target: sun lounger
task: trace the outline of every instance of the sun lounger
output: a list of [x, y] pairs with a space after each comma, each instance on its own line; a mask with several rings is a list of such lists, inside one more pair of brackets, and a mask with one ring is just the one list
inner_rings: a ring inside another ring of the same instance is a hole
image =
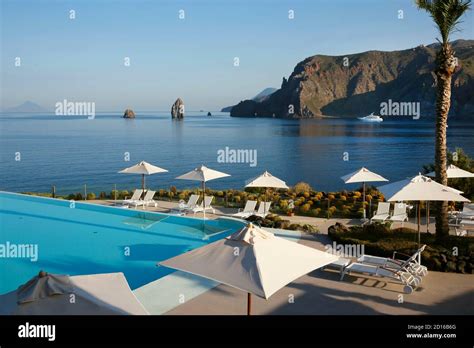
[[[215, 211], [213, 207], [211, 205], [212, 201], [214, 198], [214, 196], [206, 196], [205, 195], [204, 200], [205, 201], [200, 203], [202, 204], [197, 205], [193, 208], [186, 208], [185, 210], [194, 214], [201, 212], [208, 211], [212, 211], [210, 212], [215, 213]], [[204, 207], [203, 208], [203, 203], [204, 203]]]
[[232, 214], [233, 217], [242, 218], [244, 219], [250, 216], [255, 214], [256, 212], [255, 208], [257, 204], [257, 201], [249, 200], [248, 200], [245, 205], [245, 206], [242, 211], [239, 208], [239, 210], [236, 214]]
[[155, 207], [157, 207], [157, 202], [153, 199], [156, 193], [156, 191], [154, 191], [148, 190], [145, 195], [143, 199], [144, 203], [143, 205], [145, 206], [149, 206], [152, 205]]
[[390, 268], [380, 265], [376, 265], [358, 262], [352, 263], [348, 266], [344, 268], [340, 278], [342, 281], [346, 274], [356, 273], [372, 275], [372, 276], [388, 278], [399, 282], [404, 285], [404, 292], [408, 294], [412, 293], [415, 288], [418, 287], [422, 280], [421, 276], [415, 275], [407, 270], [407, 268], [414, 260], [417, 253], [399, 265], [392, 264]]
[[474, 203], [464, 203], [462, 211], [460, 211], [450, 212], [449, 218], [452, 220], [455, 220], [456, 225], [457, 224], [462, 220], [474, 220]]
[[195, 194], [192, 194], [189, 198], [187, 203], [184, 203], [184, 201], [180, 201], [178, 206], [176, 210], [182, 211], [185, 210], [191, 210], [197, 207], [198, 206], [197, 203], [199, 199], [199, 195]]
[[122, 201], [122, 205], [130, 205], [131, 203], [139, 201], [141, 196], [142, 196], [143, 192], [143, 190], [141, 189], [136, 189], [132, 195], [129, 199], [125, 199]]
[[260, 202], [258, 210], [254, 215], [258, 216], [263, 218], [270, 213], [270, 209], [272, 202]]
[[383, 221], [387, 220], [390, 216], [389, 211], [390, 213], [390, 203], [386, 202], [379, 202], [376, 213], [375, 214], [371, 219], [371, 222], [376, 221]]
[[215, 214], [215, 210], [214, 209], [211, 205], [212, 202], [214, 198], [214, 196], [205, 196], [204, 199], [204, 206], [203, 211], [209, 211]]
[[346, 267], [351, 264], [351, 260], [347, 258], [341, 257], [339, 259], [323, 267], [323, 269], [330, 268], [331, 268], [335, 269], [339, 271], [341, 275], [345, 268]]
[[[392, 256], [392, 258], [381, 257], [369, 255], [363, 255], [356, 260], [360, 263], [382, 266], [387, 268], [396, 269], [400, 267], [405, 264], [405, 270], [415, 275], [420, 276], [425, 276], [428, 272], [427, 267], [422, 265], [417, 261], [419, 256], [425, 249], [426, 245], [422, 245], [412, 256], [408, 255], [395, 251]], [[396, 257], [397, 254], [402, 255], [409, 258], [404, 260], [398, 259]], [[406, 264], [407, 260], [410, 261]]]
[[407, 204], [403, 203], [395, 203], [394, 207], [394, 211], [392, 215], [387, 219], [390, 221], [397, 222], [401, 222], [408, 221], [407, 208]]
[[469, 232], [473, 232], [474, 230], [474, 220], [469, 219], [465, 219], [460, 221], [456, 224], [450, 226], [454, 227], [455, 232], [456, 236], [463, 236], [461, 237], [469, 236]]
[[129, 205], [136, 207], [141, 206], [145, 207], [151, 205], [149, 204], [153, 204], [156, 208], [157, 204], [157, 202], [153, 200], [154, 194], [155, 196], [156, 191], [148, 190], [145, 194], [144, 198], [142, 200], [134, 201], [136, 202], [131, 202]]
[[349, 266], [345, 267], [343, 271], [341, 277], [341, 281], [346, 274], [358, 273], [363, 274], [367, 274], [373, 276], [386, 278], [394, 280], [403, 284], [404, 286], [404, 292], [407, 294], [411, 294], [416, 287], [421, 283], [421, 278], [411, 273], [406, 271], [402, 266], [396, 269], [388, 268], [381, 266], [373, 265], [362, 263], [351, 263]]

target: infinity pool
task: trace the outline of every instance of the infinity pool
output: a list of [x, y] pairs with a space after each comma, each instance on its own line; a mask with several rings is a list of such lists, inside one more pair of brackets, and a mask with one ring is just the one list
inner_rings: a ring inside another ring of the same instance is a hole
[[[130, 287], [134, 289], [173, 272], [169, 269], [155, 266], [157, 262], [161, 261], [225, 237], [243, 226], [242, 222], [224, 218], [213, 220], [207, 220], [203, 225], [203, 220], [158, 213], [152, 213], [141, 210], [117, 208], [77, 202], [73, 204], [69, 201], [0, 192], [0, 295], [15, 289], [42, 270], [52, 273], [75, 275], [115, 272], [123, 272], [128, 280]], [[22, 257], [15, 256], [13, 250], [19, 250], [26, 245], [33, 245], [28, 249], [23, 249]], [[37, 246], [37, 260], [33, 257]]]

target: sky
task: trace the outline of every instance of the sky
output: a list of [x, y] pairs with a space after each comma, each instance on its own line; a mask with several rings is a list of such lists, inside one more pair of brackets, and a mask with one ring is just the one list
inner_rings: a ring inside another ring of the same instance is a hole
[[[435, 42], [438, 34], [429, 15], [417, 9], [412, 0], [191, 0], [184, 1], [135, 0], [1, 0], [1, 108], [8, 108], [30, 100], [48, 109], [54, 109], [55, 103], [62, 100], [95, 102], [97, 111], [117, 111], [130, 107], [136, 110], [168, 110], [178, 96], [184, 100], [187, 110], [216, 110], [254, 96], [266, 87], [280, 87], [282, 78], [289, 76], [298, 62], [314, 54], [343, 55], [372, 50], [398, 50]], [[472, 11], [463, 18], [460, 32], [454, 34], [452, 39], [474, 39], [474, 21]], [[21, 66], [15, 66], [16, 56], [21, 58]], [[75, 19], [70, 18], [71, 10], [75, 11]], [[290, 10], [294, 11], [294, 18], [289, 18]], [[399, 10], [403, 10], [403, 19], [399, 18]], [[127, 56], [130, 62], [129, 66], [124, 65]], [[235, 66], [237, 56], [240, 64]]]

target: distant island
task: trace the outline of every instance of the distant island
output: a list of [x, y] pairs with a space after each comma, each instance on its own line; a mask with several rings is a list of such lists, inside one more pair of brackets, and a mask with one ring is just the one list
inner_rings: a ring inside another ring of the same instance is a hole
[[135, 113], [132, 109], [128, 108], [124, 111], [123, 118], [134, 118], [136, 117]]
[[174, 103], [171, 108], [171, 113], [172, 119], [182, 119], [184, 118], [185, 108], [183, 100], [180, 98], [178, 98]]
[[[252, 101], [261, 102], [265, 100], [272, 94], [279, 89], [271, 87], [269, 87], [267, 88], [266, 88], [256, 95], [255, 97], [251, 98]], [[231, 112], [232, 109], [235, 105], [231, 106], [228, 106], [221, 109], [221, 112]]]
[[4, 109], [3, 112], [6, 113], [44, 113], [49, 111], [47, 110], [41, 106], [31, 101], [25, 101], [25, 102], [17, 106]]
[[[380, 110], [381, 103], [386, 103], [390, 100], [401, 102], [419, 102], [422, 116], [434, 116], [435, 110], [436, 77], [433, 72], [438, 43], [404, 50], [388, 52], [371, 51], [343, 56], [333, 56], [317, 55], [307, 58], [297, 64], [289, 78], [283, 78], [281, 87], [262, 100], [245, 100], [232, 107], [225, 108], [235, 117], [313, 118], [325, 115], [356, 117]], [[453, 78], [451, 114], [458, 118], [474, 115], [474, 98], [472, 97], [474, 88], [474, 40], [456, 40], [452, 45], [460, 62]]]

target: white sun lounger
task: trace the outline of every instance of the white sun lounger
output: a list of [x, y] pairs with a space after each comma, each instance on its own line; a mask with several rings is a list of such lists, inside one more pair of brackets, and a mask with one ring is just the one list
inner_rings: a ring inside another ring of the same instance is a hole
[[458, 224], [460, 220], [474, 220], [474, 203], [464, 203], [462, 211], [451, 212], [450, 214], [450, 218], [454, 220], [456, 224]]
[[[417, 261], [419, 256], [425, 249], [426, 245], [422, 245], [412, 256], [408, 255], [395, 251], [393, 254], [392, 258], [381, 257], [369, 255], [363, 255], [356, 260], [360, 263], [382, 266], [387, 268], [396, 269], [400, 267], [404, 264], [406, 264], [405, 269], [407, 271], [415, 275], [420, 276], [426, 276], [428, 273], [427, 267], [422, 265]], [[397, 259], [395, 255], [403, 255], [409, 258], [406, 260]], [[407, 260], [410, 261], [406, 265]]]
[[392, 215], [387, 219], [390, 221], [397, 222], [401, 222], [408, 221], [407, 208], [407, 204], [403, 203], [395, 203], [394, 207], [394, 211]]
[[455, 234], [458, 236], [463, 236], [461, 237], [469, 236], [469, 232], [470, 232], [474, 231], [474, 220], [469, 219], [465, 219], [454, 225], [451, 226], [453, 226], [455, 230]]
[[125, 199], [122, 201], [122, 205], [129, 205], [132, 203], [139, 201], [142, 194], [143, 194], [143, 190], [141, 189], [136, 189], [133, 193], [131, 197], [129, 199]]
[[270, 213], [270, 209], [272, 202], [260, 202], [259, 207], [257, 211], [254, 215], [258, 216], [263, 218]]
[[145, 195], [143, 199], [133, 202], [130, 203], [130, 205], [136, 207], [141, 206], [145, 207], [151, 205], [149, 204], [153, 204], [156, 208], [157, 204], [157, 203], [153, 198], [156, 192], [157, 191], [148, 190]]
[[232, 214], [233, 217], [242, 218], [244, 219], [250, 216], [255, 214], [256, 212], [255, 207], [256, 209], [257, 201], [249, 200], [248, 200], [245, 205], [245, 207], [241, 210], [234, 214]]
[[371, 219], [371, 223], [373, 221], [383, 221], [387, 220], [390, 216], [389, 211], [390, 213], [390, 203], [386, 202], [379, 202], [376, 213]]
[[154, 191], [148, 190], [145, 195], [143, 199], [144, 203], [142, 204], [145, 206], [154, 205], [152, 206], [157, 207], [157, 202], [153, 199], [156, 193], [156, 191]]
[[411, 294], [416, 287], [418, 287], [421, 282], [421, 277], [413, 274], [407, 271], [406, 268], [410, 260], [408, 260], [395, 268], [390, 268], [378, 265], [374, 265], [363, 263], [355, 262], [357, 263], [351, 263], [349, 266], [345, 267], [341, 274], [341, 281], [346, 274], [356, 273], [363, 274], [367, 274], [373, 276], [386, 278], [394, 280], [403, 284], [404, 286], [404, 292], [407, 294]]
[[211, 204], [214, 198], [214, 196], [205, 196], [204, 199], [204, 208], [202, 202], [201, 203], [201, 204], [192, 209], [192, 212], [195, 214], [199, 212], [209, 211], [213, 213], [214, 215], [215, 211]]
[[181, 211], [184, 210], [191, 210], [197, 207], [198, 206], [197, 203], [199, 199], [199, 195], [195, 194], [192, 194], [189, 198], [187, 203], [184, 203], [184, 201], [180, 201], [178, 206], [177, 209]]

